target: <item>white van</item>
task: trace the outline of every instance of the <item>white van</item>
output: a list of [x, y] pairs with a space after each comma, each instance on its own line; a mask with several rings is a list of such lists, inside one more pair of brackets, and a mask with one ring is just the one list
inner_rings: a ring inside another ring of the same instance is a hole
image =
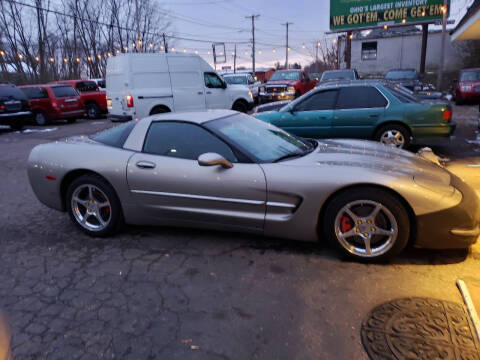
[[112, 121], [125, 121], [142, 118], [153, 114], [174, 111], [184, 111], [212, 109], [231, 109], [246, 112], [253, 107], [253, 97], [248, 87], [228, 86], [224, 80], [213, 70], [211, 66], [198, 55], [167, 53], [130, 53], [108, 58], [106, 73], [108, 116]]

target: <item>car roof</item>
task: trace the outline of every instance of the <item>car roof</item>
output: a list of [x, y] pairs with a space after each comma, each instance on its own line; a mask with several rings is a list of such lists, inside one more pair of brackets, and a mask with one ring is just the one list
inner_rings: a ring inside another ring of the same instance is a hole
[[208, 110], [206, 111], [177, 112], [164, 113], [160, 114], [156, 114], [146, 118], [153, 122], [160, 121], [182, 121], [195, 123], [200, 124], [213, 120], [230, 116], [234, 115], [239, 113], [237, 111], [229, 110]]
[[378, 79], [353, 80], [345, 79], [343, 80], [332, 80], [322, 83], [321, 82], [317, 88], [325, 88], [329, 87], [333, 88], [343, 86], [364, 86], [368, 85], [369, 86], [382, 85], [392, 83], [386, 80]]
[[322, 73], [331, 72], [343, 72], [350, 71], [352, 72], [356, 70], [354, 69], [333, 69], [331, 70], [326, 70]]
[[223, 76], [246, 76], [251, 74], [248, 73], [227, 73], [225, 74], [221, 75]]
[[397, 69], [392, 69], [388, 70], [388, 72], [393, 71], [412, 71], [416, 72], [417, 71], [413, 68], [395, 68]]
[[474, 68], [468, 68], [462, 69], [459, 71], [476, 71], [480, 70], [480, 68], [478, 67]]
[[280, 69], [278, 70], [274, 71], [276, 72], [301, 72], [304, 70], [302, 69]]

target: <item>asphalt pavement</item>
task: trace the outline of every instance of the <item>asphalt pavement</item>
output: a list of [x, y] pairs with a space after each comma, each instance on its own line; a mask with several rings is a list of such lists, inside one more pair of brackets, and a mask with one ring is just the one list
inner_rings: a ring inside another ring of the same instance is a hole
[[[31, 149], [37, 144], [60, 139], [71, 135], [90, 134], [113, 125], [108, 121], [100, 119], [95, 121], [81, 120], [74, 124], [54, 124], [44, 127], [31, 126], [20, 133], [0, 128], [0, 307], [9, 319], [13, 334], [13, 354], [15, 359], [249, 359], [368, 359], [361, 342], [361, 324], [372, 308], [387, 301], [407, 297], [425, 297], [460, 303], [462, 299], [455, 285], [457, 278], [477, 277], [480, 272], [480, 244], [461, 251], [436, 251], [409, 249], [390, 263], [370, 265], [341, 260], [336, 253], [320, 244], [308, 244], [234, 233], [172, 228], [128, 227], [119, 235], [106, 239], [93, 239], [83, 234], [74, 227], [67, 215], [50, 209], [39, 203], [29, 185], [26, 173], [26, 160]], [[477, 107], [454, 107], [454, 118], [459, 124], [455, 138], [448, 142], [432, 146], [436, 153], [451, 159], [448, 167], [480, 190], [480, 144], [476, 127]]]

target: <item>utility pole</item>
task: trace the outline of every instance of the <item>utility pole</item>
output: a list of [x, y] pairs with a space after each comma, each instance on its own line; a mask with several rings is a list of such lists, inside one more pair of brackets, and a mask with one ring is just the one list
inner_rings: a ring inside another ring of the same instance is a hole
[[320, 42], [318, 41], [316, 42], [316, 46], [315, 63], [315, 69], [317, 73], [319, 72], [318, 59], [318, 53]]
[[236, 64], [237, 50], [237, 46], [235, 43], [234, 50], [234, 73], [236, 73]]
[[288, 58], [289, 46], [288, 41], [289, 29], [289, 25], [290, 25], [294, 24], [290, 22], [287, 22], [283, 24], [280, 24], [286, 26], [286, 54], [285, 69], [288, 69]]
[[252, 14], [251, 16], [247, 16], [244, 18], [250, 18], [252, 23], [252, 66], [253, 76], [257, 76], [255, 74], [255, 25], [254, 23], [255, 19], [259, 17], [261, 15], [254, 15]]
[[141, 52], [141, 48], [140, 29], [140, 22], [138, 0], [135, 0], [136, 14], [137, 35], [137, 39], [136, 46], [137, 52]]
[[168, 53], [168, 43], [166, 42], [166, 38], [165, 33], [163, 33], [163, 37], [164, 49], [165, 53]]
[[447, 0], [444, 0], [443, 5], [443, 9], [442, 34], [441, 41], [440, 58], [440, 62], [439, 69], [437, 77], [437, 90], [440, 90], [442, 83], [444, 60], [445, 38], [446, 30], [447, 14], [448, 10], [447, 7]]

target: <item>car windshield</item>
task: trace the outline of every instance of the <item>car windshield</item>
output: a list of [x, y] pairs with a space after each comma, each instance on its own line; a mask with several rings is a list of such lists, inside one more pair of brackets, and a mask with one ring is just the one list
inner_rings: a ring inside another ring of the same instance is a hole
[[460, 79], [461, 83], [463, 81], [479, 81], [480, 79], [480, 71], [465, 71], [461, 73]]
[[242, 85], [247, 84], [246, 77], [244, 76], [225, 76], [224, 79], [227, 83], [233, 85], [240, 84]]
[[385, 79], [392, 80], [417, 80], [418, 78], [416, 71], [412, 70], [393, 70], [388, 72], [385, 76]]
[[334, 80], [351, 79], [355, 79], [355, 77], [353, 71], [327, 71], [322, 74], [321, 80], [323, 81], [328, 80]]
[[295, 80], [295, 81], [300, 79], [300, 72], [296, 71], [288, 71], [278, 72], [278, 71], [274, 73], [269, 80], [275, 81], [276, 80]]
[[307, 141], [294, 136], [272, 125], [244, 114], [240, 114], [208, 122], [205, 126], [227, 140], [252, 158], [259, 162], [268, 163], [279, 161], [291, 157], [302, 156], [314, 149], [314, 145]]

